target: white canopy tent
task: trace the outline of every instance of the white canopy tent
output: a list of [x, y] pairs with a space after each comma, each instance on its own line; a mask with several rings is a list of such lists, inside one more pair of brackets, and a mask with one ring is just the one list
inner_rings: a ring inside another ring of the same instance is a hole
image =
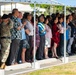
[[[7, 13], [11, 13], [12, 9], [15, 8], [16, 8], [23, 13], [26, 11], [27, 12], [32, 12], [33, 10], [33, 8], [28, 4], [25, 5], [25, 4], [16, 3], [16, 5], [14, 4], [11, 5], [11, 4], [2, 5], [1, 8], [1, 15], [5, 14], [3, 13], [9, 14]], [[24, 8], [25, 6], [25, 10]], [[26, 10], [26, 8], [27, 8], [27, 9]]]
[[[59, 5], [64, 6], [64, 10], [65, 18], [64, 19], [65, 23], [64, 27], [66, 28], [66, 6], [76, 7], [75, 3], [76, 5], [76, 0], [68, 0], [70, 1], [66, 0], [0, 0], [0, 6], [5, 4], [14, 3], [24, 3], [22, 4], [26, 3], [30, 3], [28, 4], [33, 3], [34, 5], [34, 40], [35, 38], [35, 25], [36, 27], [35, 23], [36, 15], [35, 17], [36, 13], [36, 7], [35, 9], [36, 5], [37, 4], [46, 4], [55, 5]], [[65, 31], [64, 38], [64, 63], [66, 63], [66, 33]], [[35, 53], [34, 55], [34, 69], [35, 67]], [[35, 39], [34, 41], [34, 54], [35, 52]]]
[[35, 2], [39, 4], [48, 4], [59, 5], [63, 5], [72, 7], [76, 7], [76, 0], [68, 0], [70, 1], [66, 0], [0, 0], [0, 5], [2, 5], [10, 3], [34, 3]]
[[[16, 3], [29, 4], [35, 4], [33, 3], [40, 4], [45, 4], [58, 5], [63, 5], [54, 0], [42, 0], [44, 1], [40, 0], [0, 0], [0, 6], [2, 5], [11, 4], [11, 11], [12, 9], [12, 4], [15, 3], [16, 5]], [[1, 7], [0, 8], [0, 15], [1, 13]]]
[[[16, 3], [17, 4], [13, 3], [12, 4], [8, 4], [4, 5], [1, 6], [1, 15], [11, 13], [12, 9], [15, 8], [16, 8], [23, 13], [26, 12], [31, 12], [29, 13], [33, 12], [34, 8], [31, 7], [30, 4], [26, 4]], [[47, 10], [44, 8], [36, 7], [37, 10], [43, 13]], [[24, 8], [25, 6], [25, 10]], [[26, 8], [27, 8], [27, 9], [26, 10]]]
[[[31, 0], [32, 3], [34, 3], [34, 8], [37, 2], [37, 4], [44, 4], [57, 5], [64, 6], [64, 27], [66, 30], [66, 6], [72, 7], [76, 7], [76, 0], [68, 0], [70, 1], [66, 0], [42, 0], [44, 1], [40, 0], [36, 1], [37, 0]], [[65, 30], [64, 37], [64, 56], [63, 61], [65, 64], [68, 60], [66, 56], [66, 32]], [[34, 22], [35, 22], [35, 17], [36, 19], [35, 14], [36, 16], [36, 11], [34, 9]], [[34, 31], [35, 29], [35, 25], [36, 27], [35, 23], [34, 24]], [[34, 45], [35, 47], [35, 40], [34, 41]], [[34, 47], [34, 52], [35, 52], [35, 48]], [[34, 39], [35, 39], [35, 35], [34, 35]], [[35, 56], [34, 54], [34, 58], [35, 59]], [[35, 32], [33, 33], [35, 34]], [[36, 61], [34, 60], [34, 62]]]

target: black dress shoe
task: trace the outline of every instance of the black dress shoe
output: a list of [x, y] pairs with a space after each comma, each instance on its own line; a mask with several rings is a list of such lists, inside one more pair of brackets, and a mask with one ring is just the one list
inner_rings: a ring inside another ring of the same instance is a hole
[[26, 62], [32, 63], [34, 61], [30, 60], [26, 60]]
[[44, 60], [41, 58], [37, 58], [37, 60]]
[[70, 56], [74, 55], [72, 53], [68, 53], [69, 57]]

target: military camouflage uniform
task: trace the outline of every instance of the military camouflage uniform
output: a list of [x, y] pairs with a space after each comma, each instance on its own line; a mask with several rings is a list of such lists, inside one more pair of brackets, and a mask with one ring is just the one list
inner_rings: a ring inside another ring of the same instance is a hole
[[1, 48], [0, 61], [1, 62], [5, 63], [8, 57], [10, 48], [11, 40], [11, 35], [10, 31], [13, 27], [13, 23], [10, 19], [8, 24], [4, 23], [3, 21], [0, 26], [0, 34], [1, 44]]

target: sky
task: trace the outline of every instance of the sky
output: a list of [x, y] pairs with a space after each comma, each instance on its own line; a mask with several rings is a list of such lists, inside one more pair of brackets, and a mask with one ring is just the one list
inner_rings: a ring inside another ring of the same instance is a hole
[[[36, 1], [37, 3], [48, 3], [49, 4], [51, 3], [51, 1], [57, 1], [58, 3], [64, 4], [68, 6], [71, 6], [71, 7], [76, 7], [76, 0], [31, 0], [32, 2], [35, 2]], [[13, 0], [13, 1], [28, 1], [28, 0]], [[0, 0], [0, 1], [5, 1], [5, 0]], [[11, 1], [11, 0], [7, 0], [7, 1]], [[51, 4], [55, 4], [55, 2]], [[29, 1], [30, 1], [30, 0]]]
[[55, 0], [62, 3], [68, 6], [76, 6], [76, 0]]
[[[76, 7], [76, 0], [54, 0], [62, 4], [64, 4], [68, 6], [71, 6], [74, 7], [75, 6]], [[31, 0], [31, 1], [46, 2], [50, 3], [51, 0], [49, 1], [49, 0]], [[53, 1], [53, 0], [52, 1]]]

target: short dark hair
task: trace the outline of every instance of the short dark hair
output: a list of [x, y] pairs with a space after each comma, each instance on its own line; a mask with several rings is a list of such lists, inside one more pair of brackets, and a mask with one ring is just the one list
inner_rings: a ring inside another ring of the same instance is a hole
[[49, 19], [47, 18], [46, 16], [44, 23]]
[[22, 24], [27, 21], [24, 17], [21, 21], [22, 23]]
[[27, 19], [28, 16], [31, 15], [29, 12], [25, 12], [23, 15], [23, 18]]
[[55, 18], [59, 18], [56, 16], [53, 17], [53, 22], [57, 19]]
[[[31, 22], [34, 23], [34, 18], [33, 16]], [[36, 22], [38, 19], [38, 15], [36, 15]]]
[[2, 19], [6, 19], [10, 17], [6, 14], [5, 13], [2, 17]]
[[57, 18], [59, 19], [58, 20], [62, 19], [64, 17], [61, 16]]
[[15, 8], [15, 9], [12, 10], [12, 14], [14, 14], [16, 10], [17, 11], [19, 10]]
[[12, 13], [10, 13], [8, 15], [10, 19], [12, 17]]
[[39, 23], [40, 22], [40, 18], [43, 17], [44, 17], [45, 20], [45, 16], [42, 14], [41, 14], [38, 19]]
[[45, 17], [49, 19], [49, 18], [52, 16], [48, 15]]

